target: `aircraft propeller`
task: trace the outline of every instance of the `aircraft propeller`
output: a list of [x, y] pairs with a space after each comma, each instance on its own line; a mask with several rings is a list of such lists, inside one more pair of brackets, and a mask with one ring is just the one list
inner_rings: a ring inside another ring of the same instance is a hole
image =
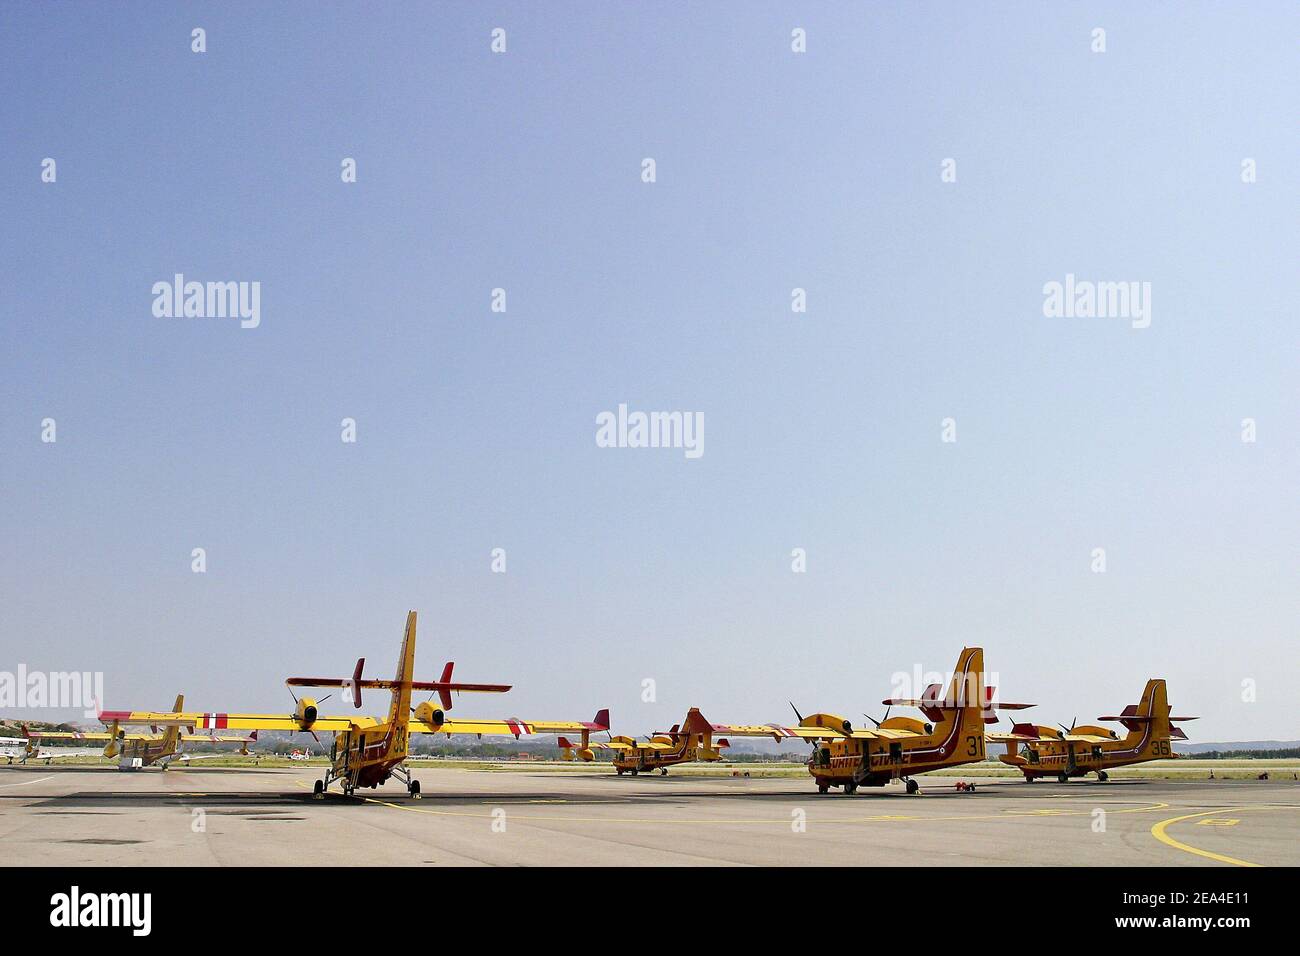
[[881, 720], [877, 720], [864, 712], [863, 716], [870, 720], [875, 724], [877, 728], [880, 728], [881, 724], [889, 718], [889, 713], [892, 705], [888, 705], [885, 712], [884, 716]]
[[[802, 715], [792, 702], [788, 702], [796, 715], [800, 725], [802, 725], [804, 719]], [[809, 739], [808, 742], [811, 748], [815, 752], [817, 749], [818, 743], [816, 739]]]
[[[296, 707], [299, 702], [299, 700], [293, 692], [292, 688], [286, 685], [286, 688], [294, 701]], [[314, 730], [307, 730], [318, 744], [321, 743], [320, 738]], [[292, 735], [291, 736], [297, 732], [295, 729], [288, 732]], [[332, 695], [326, 695], [326, 697], [320, 699], [321, 702]], [[291, 719], [295, 718], [296, 714], [290, 715]]]

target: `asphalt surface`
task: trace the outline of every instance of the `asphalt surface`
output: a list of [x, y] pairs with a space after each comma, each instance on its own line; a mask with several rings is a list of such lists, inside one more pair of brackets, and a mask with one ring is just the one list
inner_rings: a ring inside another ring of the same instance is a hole
[[222, 769], [197, 767], [124, 773], [110, 767], [0, 766], [0, 856], [10, 865], [537, 865], [1158, 865], [1219, 866], [1300, 864], [1300, 781], [1172, 781], [1148, 779], [1025, 783], [1012, 780], [980, 781], [974, 794], [957, 793], [952, 778], [922, 777], [923, 794], [908, 797], [901, 786], [819, 796], [808, 779], [620, 777], [598, 768], [576, 772], [417, 769], [424, 799], [412, 800], [397, 781], [350, 799], [335, 793], [318, 802], [309, 791], [320, 769]]

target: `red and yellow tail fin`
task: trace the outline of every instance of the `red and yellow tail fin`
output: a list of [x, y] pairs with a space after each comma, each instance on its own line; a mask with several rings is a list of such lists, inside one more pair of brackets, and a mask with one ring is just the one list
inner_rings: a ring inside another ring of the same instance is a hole
[[1186, 734], [1174, 723], [1198, 719], [1193, 716], [1171, 716], [1167, 695], [1166, 681], [1162, 679], [1149, 679], [1137, 705], [1127, 705], [1119, 715], [1101, 716], [1099, 720], [1120, 722], [1129, 733], [1128, 739], [1140, 738], [1147, 740], [1144, 749], [1158, 756], [1174, 756], [1170, 743], [1171, 739], [1186, 740]]
[[[179, 739], [181, 727], [173, 725], [168, 725], [165, 730], [163, 736], [163, 753], [167, 754], [175, 751]], [[182, 713], [184, 709], [184, 694], [178, 694], [173, 705], [172, 713]]]
[[416, 610], [409, 610], [392, 691], [392, 700], [388, 717], [388, 722], [396, 727], [406, 727], [409, 721], [416, 639], [417, 615]]

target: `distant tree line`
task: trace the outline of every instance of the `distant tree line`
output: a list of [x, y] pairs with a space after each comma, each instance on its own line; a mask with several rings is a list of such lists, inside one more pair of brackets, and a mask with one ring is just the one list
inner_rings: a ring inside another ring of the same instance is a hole
[[1263, 750], [1259, 749], [1219, 751], [1215, 750], [1192, 753], [1183, 755], [1188, 758], [1200, 760], [1235, 759], [1267, 759], [1300, 758], [1300, 748], [1282, 748]]

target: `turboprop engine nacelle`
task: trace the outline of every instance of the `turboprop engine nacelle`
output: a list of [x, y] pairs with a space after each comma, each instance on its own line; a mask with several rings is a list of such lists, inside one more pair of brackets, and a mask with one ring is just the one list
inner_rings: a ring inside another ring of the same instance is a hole
[[585, 762], [592, 762], [595, 758], [594, 752], [586, 743], [576, 744], [562, 736], [557, 739], [557, 744], [561, 749], [561, 759], [566, 761], [581, 760]]
[[310, 730], [318, 717], [318, 709], [315, 699], [304, 697], [298, 701], [295, 711], [294, 718], [300, 729], [304, 731]]
[[441, 726], [445, 721], [445, 714], [443, 710], [434, 706], [431, 702], [427, 701], [418, 705], [415, 709], [414, 716], [417, 721], [433, 726]]

